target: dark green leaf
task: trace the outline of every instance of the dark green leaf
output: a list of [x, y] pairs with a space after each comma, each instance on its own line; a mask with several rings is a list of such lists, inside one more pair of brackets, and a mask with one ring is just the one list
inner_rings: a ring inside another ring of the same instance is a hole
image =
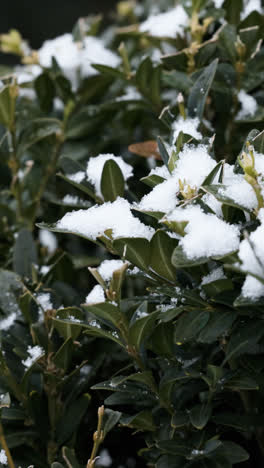
[[121, 238], [114, 240], [113, 245], [114, 250], [122, 257], [129, 261], [134, 265], [143, 270], [147, 270], [149, 266], [150, 258], [150, 244], [148, 240], [143, 238]]
[[69, 439], [76, 430], [85, 414], [90, 402], [91, 398], [89, 394], [84, 394], [79, 398], [75, 401], [73, 403], [66, 411], [63, 417], [59, 421], [56, 429], [58, 440], [58, 444], [62, 444]]
[[177, 240], [171, 238], [166, 232], [161, 230], [157, 230], [151, 240], [150, 245], [151, 254], [150, 263], [150, 268], [152, 269], [162, 277], [170, 281], [174, 282], [176, 279], [176, 273], [175, 269], [172, 265], [171, 260], [172, 254], [174, 249], [177, 245]]
[[13, 265], [14, 271], [20, 275], [20, 276], [25, 277], [32, 278], [32, 267], [34, 264], [38, 264], [37, 253], [35, 244], [34, 239], [30, 231], [26, 229], [22, 229], [18, 234], [15, 242], [13, 258]]
[[204, 403], [206, 404], [198, 405], [194, 406], [191, 410], [189, 416], [190, 416], [190, 420], [192, 424], [196, 429], [200, 430], [204, 428], [210, 418], [212, 410], [211, 405], [208, 403]]
[[124, 188], [125, 184], [123, 175], [121, 170], [117, 163], [114, 160], [110, 159], [105, 162], [102, 173], [101, 182], [101, 191], [103, 195], [105, 201], [111, 201], [111, 202], [115, 201], [117, 197], [123, 197], [124, 193]]
[[205, 68], [199, 77], [195, 82], [192, 88], [191, 88], [188, 100], [188, 112], [190, 117], [197, 117], [201, 120], [203, 115], [206, 99], [213, 81], [216, 71], [218, 63], [218, 59], [215, 59], [212, 63]]

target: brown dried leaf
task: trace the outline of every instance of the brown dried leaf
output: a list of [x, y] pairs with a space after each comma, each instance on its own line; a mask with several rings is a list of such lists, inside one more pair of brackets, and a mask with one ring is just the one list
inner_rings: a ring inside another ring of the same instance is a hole
[[132, 144], [128, 147], [129, 151], [140, 156], [148, 158], [149, 157], [153, 157], [157, 160], [161, 160], [161, 157], [159, 151], [157, 142], [154, 140], [150, 140], [148, 141]]

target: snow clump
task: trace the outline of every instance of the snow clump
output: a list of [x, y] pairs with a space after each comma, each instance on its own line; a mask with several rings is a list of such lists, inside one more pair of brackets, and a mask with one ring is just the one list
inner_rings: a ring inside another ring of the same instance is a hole
[[92, 305], [92, 304], [105, 302], [105, 295], [102, 286], [98, 285], [96, 285], [87, 296], [85, 300], [85, 303], [88, 305]]
[[100, 275], [104, 281], [110, 281], [114, 272], [117, 270], [118, 270], [124, 266], [125, 264], [126, 263], [121, 260], [106, 260], [102, 262], [97, 270]]
[[133, 170], [132, 166], [128, 164], [119, 156], [115, 156], [112, 154], [101, 154], [96, 157], [93, 157], [89, 159], [86, 172], [88, 179], [94, 186], [98, 196], [102, 196], [100, 186], [101, 178], [105, 162], [109, 160], [113, 160], [120, 168], [122, 173], [125, 180], [133, 176]]
[[177, 208], [165, 218], [169, 221], [174, 221], [179, 222], [188, 221], [185, 231], [186, 235], [181, 239], [179, 244], [182, 248], [188, 259], [194, 259], [213, 257], [222, 257], [239, 249], [239, 230], [237, 226], [231, 225], [220, 219], [216, 215], [204, 213], [199, 206], [189, 206], [185, 208]]
[[31, 367], [35, 361], [37, 361], [41, 355], [42, 356], [44, 353], [44, 349], [41, 347], [37, 345], [35, 346], [28, 346], [27, 351], [29, 356], [24, 360], [22, 360], [22, 364], [27, 368]]
[[84, 236], [94, 241], [98, 236], [103, 236], [106, 230], [112, 230], [111, 234], [114, 239], [121, 237], [140, 237], [150, 239], [154, 233], [153, 229], [145, 225], [132, 215], [129, 202], [122, 198], [118, 198], [113, 202], [107, 202], [100, 206], [96, 205], [86, 210], [80, 210], [66, 213], [62, 219], [58, 221], [56, 227], [63, 230]]
[[140, 25], [139, 30], [142, 32], [148, 32], [151, 36], [160, 37], [167, 37], [174, 38], [178, 35], [183, 35], [185, 29], [188, 25], [189, 19], [187, 14], [182, 6], [179, 5], [174, 8], [164, 13], [154, 14], [150, 16]]

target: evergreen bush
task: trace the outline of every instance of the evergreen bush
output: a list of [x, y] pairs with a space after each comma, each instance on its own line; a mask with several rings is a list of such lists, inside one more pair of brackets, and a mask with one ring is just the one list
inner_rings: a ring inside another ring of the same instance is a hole
[[263, 46], [264, 10], [259, 0], [162, 0], [158, 3], [129, 0], [119, 2], [111, 25], [103, 29], [100, 16], [79, 19], [72, 33], [46, 41], [37, 52], [14, 29], [0, 36], [1, 51], [18, 55], [22, 64], [12, 69], [1, 67], [0, 100], [0, 260], [0, 334], [0, 466], [47, 468], [117, 467], [200, 468], [263, 467], [264, 454], [264, 312], [264, 50]]

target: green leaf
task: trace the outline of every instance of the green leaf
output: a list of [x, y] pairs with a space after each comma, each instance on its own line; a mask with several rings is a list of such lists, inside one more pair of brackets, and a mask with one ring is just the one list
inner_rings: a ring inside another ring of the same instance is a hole
[[58, 310], [55, 318], [53, 318], [53, 323], [55, 327], [61, 336], [67, 341], [70, 337], [74, 342], [82, 331], [82, 324], [77, 322], [82, 320], [83, 316], [82, 312], [79, 309], [72, 307], [62, 309]]
[[171, 261], [175, 268], [186, 268], [195, 266], [203, 264], [208, 262], [208, 258], [204, 257], [199, 258], [195, 259], [189, 259], [184, 252], [181, 246], [179, 246], [175, 248], [173, 252]]
[[198, 405], [194, 406], [191, 410], [189, 414], [191, 423], [196, 429], [201, 430], [205, 427], [210, 418], [212, 411], [211, 405], [208, 403], [204, 403], [206, 404]]
[[90, 305], [82, 304], [82, 306], [87, 312], [92, 314], [93, 315], [97, 318], [102, 319], [113, 324], [114, 326], [118, 328], [120, 324], [120, 321], [122, 317], [119, 307], [107, 302], [103, 302], [105, 303], [101, 303]]
[[12, 85], [8, 85], [10, 86], [5, 86], [1, 88], [0, 93], [0, 123], [6, 127], [10, 130], [11, 130], [14, 122], [15, 114], [16, 91], [16, 86]]
[[186, 312], [177, 320], [176, 325], [174, 332], [174, 341], [177, 343], [181, 343], [193, 340], [206, 325], [208, 323], [210, 316], [209, 312], [205, 311], [190, 311]]
[[163, 141], [161, 137], [158, 137], [157, 140], [159, 151], [164, 164], [168, 167], [170, 157], [168, 153], [167, 149], [164, 142]]
[[249, 455], [248, 454], [242, 447], [235, 443], [230, 441], [224, 441], [222, 447], [219, 447], [219, 453], [223, 454], [229, 461], [233, 464], [241, 463], [249, 459]]
[[102, 173], [101, 180], [101, 191], [106, 202], [109, 201], [113, 202], [119, 197], [123, 197], [125, 184], [123, 175], [121, 170], [118, 164], [114, 160], [110, 159], [105, 162]]
[[220, 161], [219, 161], [213, 169], [206, 177], [201, 185], [203, 188], [203, 186], [207, 186], [211, 185], [214, 181], [214, 180], [218, 173], [222, 168], [224, 163], [224, 160]]
[[229, 197], [224, 194], [224, 191], [227, 187], [225, 185], [219, 184], [215, 185], [203, 186], [203, 187], [207, 193], [208, 192], [214, 196], [218, 201], [228, 206], [231, 206], [240, 210], [245, 211], [250, 213], [251, 210], [241, 204], [238, 203]]
[[264, 152], [264, 129], [263, 131], [259, 133], [252, 139], [252, 143], [255, 149], [258, 153], [263, 154]]
[[126, 80], [126, 76], [122, 71], [112, 67], [106, 65], [98, 64], [94, 63], [93, 65], [92, 63], [93, 68], [103, 74], [117, 79], [121, 79]]
[[237, 59], [237, 54], [235, 45], [237, 38], [236, 29], [233, 25], [227, 24], [226, 23], [224, 27], [222, 30], [219, 35], [218, 46], [219, 46], [222, 53], [222, 54], [226, 55], [229, 60], [230, 60], [234, 65]]
[[119, 421], [121, 417], [122, 413], [121, 412], [112, 410], [108, 408], [107, 407], [104, 411], [102, 429], [104, 433], [104, 437], [108, 434]]
[[34, 239], [30, 231], [26, 229], [22, 229], [18, 234], [15, 243], [14, 247], [13, 260], [13, 270], [17, 273], [22, 277], [32, 278], [32, 268], [33, 264], [38, 264], [37, 252], [35, 244]]
[[171, 262], [171, 259], [174, 248], [177, 246], [177, 240], [171, 238], [166, 232], [161, 230], [157, 230], [151, 240], [150, 245], [150, 263], [149, 267], [152, 269], [162, 277], [170, 281], [175, 282], [176, 278], [176, 271]]
[[19, 308], [17, 300], [18, 296], [22, 293], [22, 285], [20, 277], [16, 274], [10, 271], [6, 270], [0, 269], [0, 288], [1, 292], [0, 299], [0, 307], [6, 315], [13, 313], [19, 313]]
[[171, 423], [171, 426], [174, 428], [184, 427], [184, 426], [189, 424], [189, 416], [187, 413], [179, 411], [176, 411], [173, 415]]
[[38, 439], [39, 435], [37, 431], [30, 430], [26, 430], [18, 431], [15, 430], [10, 433], [5, 435], [6, 442], [8, 446], [10, 449], [21, 446], [22, 445], [27, 445], [32, 446], [32, 442], [36, 439]]
[[254, 390], [259, 390], [259, 386], [254, 379], [247, 375], [243, 375], [242, 371], [230, 379], [224, 384], [225, 388], [228, 388], [234, 390], [247, 390], [245, 391]]
[[51, 464], [51, 468], [65, 468], [62, 464], [58, 462], [55, 462]]
[[150, 335], [154, 329], [155, 328], [157, 317], [158, 319], [159, 312], [157, 311], [158, 312], [153, 312], [146, 316], [138, 319], [130, 326], [129, 331], [129, 343], [133, 344], [139, 350], [141, 346]]
[[126, 347], [125, 346], [119, 338], [116, 332], [111, 332], [95, 326], [84, 325], [85, 329], [84, 334], [101, 338], [109, 339], [113, 341], [122, 347]]
[[122, 426], [126, 426], [134, 428], [141, 431], [155, 431], [156, 429], [151, 412], [147, 410], [144, 410], [132, 416], [123, 416], [120, 422]]
[[87, 195], [94, 200], [102, 203], [102, 200], [99, 200], [97, 196], [95, 194], [94, 189], [91, 184], [87, 181], [85, 180], [81, 182], [80, 183], [76, 182], [69, 177], [61, 173], [57, 173], [57, 176], [64, 180], [77, 189], [81, 191]]
[[34, 82], [34, 86], [40, 105], [40, 106], [43, 111], [43, 112], [48, 113], [52, 110], [53, 104], [53, 100], [55, 96], [55, 88], [53, 82], [50, 77], [49, 74], [44, 72], [37, 77]]
[[57, 119], [53, 118], [39, 118], [29, 121], [24, 130], [21, 133], [18, 143], [18, 156], [22, 155], [32, 146], [38, 142], [50, 136], [62, 132], [61, 122]]
[[149, 265], [150, 261], [150, 243], [147, 239], [141, 238], [121, 238], [114, 240], [113, 245], [114, 250], [122, 257], [123, 257], [134, 265], [143, 270], [148, 270]]
[[163, 441], [159, 441], [157, 445], [162, 451], [173, 455], [177, 455], [185, 457], [187, 457], [191, 450], [190, 447], [182, 442], [180, 442], [177, 440], [165, 440]]
[[199, 334], [198, 341], [204, 343], [211, 343], [215, 342], [218, 338], [227, 332], [231, 327], [235, 320], [237, 316], [236, 312], [233, 312], [229, 310], [219, 311], [214, 310], [210, 315], [209, 320], [207, 324]]
[[63, 444], [65, 441], [69, 440], [73, 433], [76, 431], [84, 416], [90, 403], [90, 399], [91, 399], [90, 395], [86, 393], [79, 398], [68, 408], [65, 413], [59, 421], [56, 429], [58, 442], [59, 445]]
[[68, 369], [71, 363], [72, 356], [74, 348], [73, 342], [71, 337], [69, 337], [58, 350], [54, 356], [53, 359], [54, 364], [65, 371]]
[[68, 468], [80, 468], [80, 466], [77, 460], [74, 449], [67, 447], [63, 447], [62, 450], [62, 456], [66, 463]]
[[142, 182], [149, 186], [149, 187], [153, 188], [157, 185], [165, 181], [166, 179], [158, 175], [152, 174], [154, 175], [144, 177], [140, 179], [141, 181]]
[[227, 17], [227, 21], [232, 24], [239, 24], [240, 22], [240, 16], [243, 9], [243, 0], [236, 0], [235, 2], [232, 0], [225, 0], [225, 4], [224, 6], [226, 11]]
[[197, 117], [201, 120], [203, 116], [204, 109], [207, 97], [213, 81], [216, 71], [218, 63], [218, 59], [215, 59], [212, 63], [205, 68], [199, 77], [195, 82], [193, 86], [190, 91], [188, 99], [188, 115], [191, 117]]

